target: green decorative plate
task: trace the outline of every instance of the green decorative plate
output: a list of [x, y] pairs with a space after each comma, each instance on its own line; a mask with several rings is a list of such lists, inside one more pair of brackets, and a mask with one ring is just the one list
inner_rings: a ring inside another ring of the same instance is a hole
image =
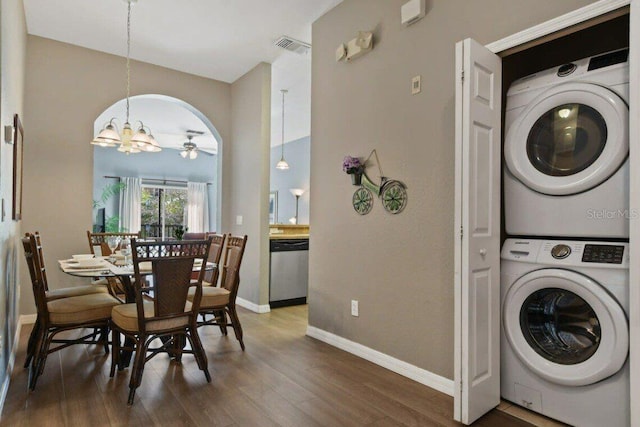
[[367, 189], [363, 187], [359, 187], [353, 194], [352, 203], [354, 208], [357, 213], [361, 215], [365, 215], [369, 213], [373, 206], [373, 196], [371, 192]]

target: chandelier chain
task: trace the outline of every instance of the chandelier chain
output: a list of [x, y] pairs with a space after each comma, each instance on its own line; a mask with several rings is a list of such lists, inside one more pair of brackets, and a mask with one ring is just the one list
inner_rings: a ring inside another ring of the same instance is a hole
[[129, 115], [130, 105], [129, 101], [130, 93], [130, 36], [131, 7], [131, 1], [128, 1], [127, 32], [127, 54], [126, 58], [127, 80], [126, 105], [126, 122], [129, 123]]

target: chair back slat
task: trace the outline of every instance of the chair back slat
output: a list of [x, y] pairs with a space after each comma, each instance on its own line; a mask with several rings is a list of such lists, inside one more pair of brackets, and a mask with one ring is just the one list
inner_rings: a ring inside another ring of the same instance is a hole
[[43, 260], [35, 234], [26, 233], [22, 240], [26, 261], [29, 271], [32, 283], [32, 288], [38, 314], [44, 317], [48, 316], [46, 301], [46, 296], [47, 286]]
[[[202, 283], [205, 273], [205, 267], [211, 243], [211, 239], [203, 240], [148, 242], [138, 242], [134, 238], [131, 243], [134, 268], [137, 306], [139, 327], [141, 331], [146, 330], [145, 323], [160, 320], [165, 320], [190, 314], [195, 315], [199, 309], [202, 292]], [[144, 317], [144, 295], [145, 291], [153, 295], [154, 312], [152, 317]], [[143, 286], [146, 282], [140, 272], [140, 265], [146, 262], [151, 263], [152, 277], [149, 286]], [[196, 286], [196, 294], [190, 311], [185, 313], [188, 291], [191, 286]], [[195, 259], [202, 259], [203, 265], [196, 281], [192, 283], [192, 272]]]

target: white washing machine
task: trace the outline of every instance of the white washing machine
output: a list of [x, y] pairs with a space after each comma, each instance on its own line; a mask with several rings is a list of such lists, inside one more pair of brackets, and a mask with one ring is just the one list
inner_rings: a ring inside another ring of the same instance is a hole
[[629, 426], [630, 420], [628, 353], [629, 349], [628, 306], [629, 261], [628, 244], [598, 241], [563, 241], [520, 239], [507, 239], [502, 249], [501, 272], [501, 393], [504, 399], [563, 422], [578, 426], [608, 427]]
[[629, 163], [628, 158], [628, 101], [629, 83], [628, 50], [624, 49], [562, 65], [515, 81], [509, 89], [506, 100], [504, 157], [506, 165], [504, 173], [505, 226], [507, 234], [514, 236], [583, 237], [600, 239], [629, 237], [628, 224]]

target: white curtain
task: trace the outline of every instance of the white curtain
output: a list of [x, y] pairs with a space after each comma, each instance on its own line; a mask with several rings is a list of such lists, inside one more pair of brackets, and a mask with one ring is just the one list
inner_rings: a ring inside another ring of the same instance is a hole
[[121, 230], [127, 232], [136, 233], [140, 231], [141, 227], [141, 179], [134, 177], [121, 177], [121, 182], [125, 184], [125, 188], [120, 192], [120, 204], [119, 208], [120, 226]]
[[209, 231], [209, 225], [208, 192], [206, 183], [200, 183], [188, 182], [187, 187], [187, 199], [188, 203], [187, 212], [187, 222], [188, 232], [204, 232]]

